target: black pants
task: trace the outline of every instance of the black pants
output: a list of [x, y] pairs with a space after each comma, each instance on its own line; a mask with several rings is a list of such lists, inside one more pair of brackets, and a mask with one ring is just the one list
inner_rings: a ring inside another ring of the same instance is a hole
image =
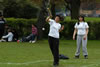
[[4, 29], [0, 29], [0, 39], [1, 39], [4, 33]]
[[49, 40], [48, 38], [50, 48], [53, 55], [54, 61], [54, 65], [59, 64], [59, 39], [55, 38], [49, 36]]

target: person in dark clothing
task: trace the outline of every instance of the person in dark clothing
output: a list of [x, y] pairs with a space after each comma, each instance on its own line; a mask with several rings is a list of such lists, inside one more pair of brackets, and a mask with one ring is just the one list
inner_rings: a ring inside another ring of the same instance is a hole
[[0, 14], [0, 39], [1, 39], [4, 33], [5, 25], [5, 21], [2, 14]]
[[9, 25], [5, 24], [4, 34], [2, 35], [7, 35], [8, 33], [8, 29], [10, 29]]
[[18, 35], [18, 31], [17, 33], [16, 29], [12, 29], [12, 32], [14, 36], [13, 37], [13, 41], [17, 41], [19, 37]]

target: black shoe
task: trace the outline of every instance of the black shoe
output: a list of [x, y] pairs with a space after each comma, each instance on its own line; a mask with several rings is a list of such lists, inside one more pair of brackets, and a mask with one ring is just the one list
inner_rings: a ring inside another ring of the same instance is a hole
[[59, 63], [55, 63], [54, 62], [53, 67], [58, 67], [59, 65]]
[[79, 59], [79, 56], [75, 56], [75, 59]]
[[53, 65], [53, 67], [58, 67], [60, 65], [56, 64], [58, 65]]
[[88, 59], [88, 55], [84, 55], [84, 59]]
[[54, 65], [53, 67], [58, 67], [58, 65]]

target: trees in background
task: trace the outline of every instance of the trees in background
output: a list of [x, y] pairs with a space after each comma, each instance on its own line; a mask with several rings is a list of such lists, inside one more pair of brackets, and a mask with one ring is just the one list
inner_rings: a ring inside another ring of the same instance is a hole
[[[62, 6], [64, 6], [68, 9], [70, 10], [71, 14], [71, 19], [77, 19], [79, 15], [79, 13], [81, 2], [86, 2], [90, 3], [92, 1], [90, 0], [4, 0], [3, 3], [4, 10], [3, 8], [4, 12], [4, 16], [7, 17], [11, 17], [22, 18], [26, 18], [30, 19], [28, 18], [33, 18], [37, 17], [38, 18], [37, 23], [38, 30], [39, 34], [39, 39], [42, 39], [43, 37], [43, 33], [42, 28], [44, 28], [45, 22], [45, 20], [48, 14], [47, 9], [47, 7], [51, 7], [50, 8], [53, 16], [57, 15], [55, 13], [55, 11], [56, 13], [55, 8], [59, 6], [62, 8]], [[99, 2], [100, 0], [95, 0]], [[37, 15], [38, 13], [38, 17]]]
[[42, 39], [43, 37], [43, 31], [42, 28], [43, 30], [45, 23], [46, 25], [46, 21], [45, 20], [48, 15], [48, 13], [47, 9], [49, 5], [50, 1], [51, 0], [42, 0], [42, 3], [41, 8], [39, 13], [37, 22], [38, 34], [38, 39]]
[[[37, 15], [40, 8], [41, 10], [41, 7], [43, 3], [41, 2], [44, 0], [0, 0], [3, 2], [0, 2], [0, 9], [3, 9], [4, 13], [4, 16], [6, 17], [10, 17], [25, 18], [32, 18], [37, 17]], [[82, 2], [83, 3], [84, 2], [89, 4], [93, 1], [95, 1], [93, 0], [50, 0], [50, 6], [49, 6], [51, 9], [52, 15], [55, 16], [55, 9], [58, 5], [59, 6], [59, 4], [63, 4], [61, 5], [60, 6], [64, 6], [65, 5], [67, 9], [69, 9], [71, 13], [71, 19], [77, 19], [78, 15], [79, 15], [79, 11], [81, 3]], [[95, 0], [97, 2], [100, 2], [100, 0]]]
[[33, 3], [32, 5], [30, 1], [26, 0], [4, 0], [3, 3], [4, 8], [3, 11], [5, 17], [10, 17], [21, 18], [25, 18], [29, 19], [32, 18], [36, 18], [37, 17], [38, 9], [37, 7], [34, 7]]
[[67, 5], [66, 7], [70, 10], [71, 14], [71, 19], [78, 19], [79, 13], [80, 8], [81, 0], [66, 0], [64, 1], [68, 4]]

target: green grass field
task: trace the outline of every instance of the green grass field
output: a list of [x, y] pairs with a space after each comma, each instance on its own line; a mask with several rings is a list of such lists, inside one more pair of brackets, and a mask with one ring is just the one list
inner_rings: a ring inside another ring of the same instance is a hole
[[[0, 43], [0, 67], [53, 67], [52, 64], [53, 60], [52, 62], [52, 56], [48, 45], [48, 41], [46, 40], [42, 40], [44, 41], [38, 41], [38, 42], [34, 44], [28, 43], [15, 43], [17, 42], [8, 43], [2, 42], [4, 43]], [[88, 41], [88, 47], [89, 59], [84, 59], [83, 55], [82, 54], [82, 50], [81, 53], [80, 59], [74, 59], [74, 56], [76, 48], [75, 41], [69, 40], [61, 40], [60, 43], [60, 53], [65, 55], [71, 58], [68, 60], [60, 60], [60, 66], [58, 67], [100, 67], [100, 41], [94, 41], [96, 40], [90, 41]]]
[[[85, 17], [85, 21], [88, 22], [88, 21], [93, 22], [100, 22], [100, 18], [98, 17]], [[71, 21], [71, 16], [70, 18], [69, 16], [65, 18], [65, 21]], [[77, 21], [77, 20], [76, 19], [76, 21]]]

